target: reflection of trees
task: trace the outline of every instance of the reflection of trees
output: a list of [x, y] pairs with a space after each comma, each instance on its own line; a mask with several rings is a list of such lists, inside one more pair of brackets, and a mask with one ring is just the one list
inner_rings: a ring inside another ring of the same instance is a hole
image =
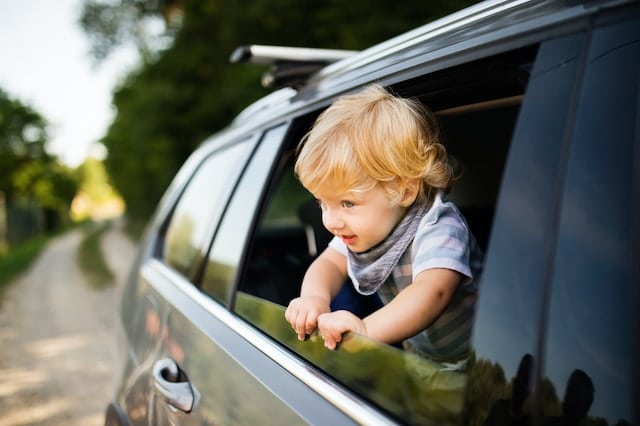
[[439, 365], [409, 353], [353, 335], [348, 335], [335, 352], [325, 349], [320, 337], [311, 337], [308, 341], [300, 342], [284, 318], [284, 308], [261, 299], [239, 292], [235, 311], [339, 381], [356, 393], [385, 409], [407, 424], [436, 425], [459, 425], [465, 381], [465, 374], [459, 372], [443, 371]]
[[178, 214], [167, 231], [167, 261], [174, 267], [182, 272], [187, 273], [193, 259], [195, 258], [197, 250], [192, 243], [194, 236], [194, 231], [195, 225], [192, 217], [186, 214]]
[[219, 259], [209, 259], [202, 282], [202, 290], [211, 296], [212, 296], [224, 303], [228, 301], [228, 297], [232, 287], [233, 278], [235, 277], [236, 267], [230, 264], [221, 262]]
[[[528, 354], [523, 357], [516, 376], [507, 382], [502, 366], [485, 359], [477, 359], [473, 356], [468, 369], [468, 382], [465, 393], [464, 425], [474, 426], [485, 425], [531, 425], [534, 411], [528, 392], [533, 388], [529, 379], [533, 366], [533, 358]], [[608, 420], [600, 417], [587, 416], [593, 400], [594, 390], [592, 380], [584, 371], [576, 369], [571, 373], [562, 402], [551, 380], [544, 378], [539, 385], [538, 395], [540, 399], [542, 416], [541, 423], [546, 426], [609, 426]], [[611, 426], [628, 426], [631, 422], [619, 420]]]
[[500, 365], [484, 359], [476, 360], [474, 354], [470, 361], [468, 373], [468, 383], [465, 392], [465, 396], [464, 425], [475, 426], [483, 425], [488, 417], [491, 409], [496, 401], [505, 400], [510, 399], [511, 391], [511, 384], [507, 383], [504, 371]]

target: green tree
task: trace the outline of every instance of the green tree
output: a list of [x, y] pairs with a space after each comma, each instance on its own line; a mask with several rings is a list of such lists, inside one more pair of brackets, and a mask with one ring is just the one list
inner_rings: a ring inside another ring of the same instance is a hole
[[4, 90], [0, 89], [0, 192], [4, 193], [7, 202], [11, 202], [15, 195], [13, 176], [19, 169], [30, 162], [47, 156], [44, 147], [48, 138], [46, 128], [47, 124], [44, 118], [30, 107], [17, 100], [10, 97]]
[[90, 55], [98, 64], [120, 46], [132, 43], [137, 47], [138, 51], [145, 62], [151, 60], [160, 48], [170, 41], [174, 31], [179, 25], [181, 14], [180, 1], [164, 0], [142, 1], [141, 0], [99, 1], [88, 0], [84, 3], [80, 19], [80, 23], [91, 43]]
[[108, 174], [102, 161], [95, 158], [87, 158], [84, 163], [75, 170], [75, 175], [80, 185], [72, 207], [72, 216], [74, 220], [80, 220], [88, 218], [92, 218], [96, 219], [113, 217], [121, 215], [124, 209], [124, 204], [122, 198], [113, 187], [111, 183], [111, 178]]
[[[21, 239], [39, 231], [55, 229], [61, 221], [66, 220], [71, 202], [76, 192], [77, 185], [71, 171], [59, 163], [55, 157], [48, 154], [45, 149], [48, 138], [46, 120], [36, 111], [22, 102], [9, 96], [6, 92], [0, 89], [0, 201], [0, 245], [5, 245], [7, 239]], [[43, 217], [43, 227], [34, 226], [35, 217]]]
[[102, 203], [107, 202], [118, 196], [117, 192], [113, 188], [110, 183], [110, 177], [107, 173], [103, 163], [99, 160], [95, 158], [88, 158], [76, 171], [80, 185], [79, 189], [91, 199], [94, 203]]
[[67, 209], [76, 193], [77, 189], [77, 184], [72, 170], [54, 161], [43, 161], [39, 160], [30, 162], [26, 164], [14, 174], [13, 180], [15, 188], [18, 194], [34, 197], [39, 203], [43, 207], [55, 210], [62, 210]]

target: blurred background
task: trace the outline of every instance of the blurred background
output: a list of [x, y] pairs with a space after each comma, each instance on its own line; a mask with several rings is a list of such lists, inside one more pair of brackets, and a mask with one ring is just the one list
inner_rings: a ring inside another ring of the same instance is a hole
[[[248, 43], [360, 50], [477, 2], [461, 0], [324, 0], [20, 0], [0, 0], [0, 292], [21, 277], [51, 239], [79, 226], [91, 231], [71, 241], [74, 247], [58, 246], [58, 257], [43, 270], [44, 282], [52, 267], [71, 257], [96, 289], [115, 281], [125, 273], [108, 269], [117, 263], [125, 268], [133, 255], [121, 248], [112, 250], [126, 260], [109, 262], [99, 243], [107, 228], [99, 224], [125, 224], [124, 231], [134, 244], [170, 181], [189, 154], [207, 137], [226, 126], [241, 109], [269, 92], [259, 84], [266, 66], [228, 63], [234, 48]], [[7, 341], [7, 336], [24, 335], [29, 331], [13, 331], [23, 322], [20, 311], [8, 313], [7, 295], [0, 297], [0, 344], [6, 352], [25, 342]], [[22, 398], [5, 372], [15, 372], [0, 349], [0, 398], [8, 405]], [[103, 307], [105, 318], [116, 315], [117, 291], [94, 300]], [[90, 321], [84, 321], [85, 327], [73, 336], [105, 338], [89, 331]], [[46, 310], [50, 318], [56, 312], [55, 306], [42, 305], [27, 312]], [[91, 376], [106, 381], [112, 372], [107, 366], [102, 375]], [[72, 340], [77, 347], [94, 346], [83, 340]], [[42, 334], [65, 334], [64, 330], [40, 330]], [[13, 419], [11, 424], [32, 424], [36, 422]], [[44, 414], [42, 424], [56, 424]], [[69, 275], [67, 263], [59, 273]], [[82, 293], [76, 288], [69, 288], [67, 293]], [[39, 298], [23, 296], [32, 303]], [[30, 399], [29, 408], [40, 402]], [[98, 411], [107, 403], [98, 401]], [[72, 418], [62, 416], [63, 425]], [[25, 365], [25, 357], [16, 356]]]
[[305, 0], [141, 0], [63, 1], [28, 0], [19, 2], [3, 1], [0, 5], [0, 36], [3, 59], [0, 74], [0, 250], [5, 250], [33, 234], [51, 230], [71, 220], [114, 215], [125, 211], [132, 223], [144, 223], [182, 162], [204, 138], [225, 126], [245, 106], [268, 92], [259, 85], [264, 66], [230, 64], [228, 58], [235, 47], [244, 44], [270, 44], [359, 50], [469, 5], [472, 1], [438, 0], [321, 1]]

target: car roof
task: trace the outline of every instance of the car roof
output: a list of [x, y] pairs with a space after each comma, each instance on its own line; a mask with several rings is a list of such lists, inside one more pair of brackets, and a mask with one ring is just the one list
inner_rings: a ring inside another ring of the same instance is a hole
[[[566, 28], [566, 24], [594, 13], [600, 9], [634, 1], [630, 0], [576, 1], [546, 0], [488, 0], [476, 4], [361, 51], [354, 52], [326, 61], [326, 65], [312, 70], [302, 84], [297, 79], [295, 87], [285, 87], [275, 91], [250, 105], [237, 116], [231, 127], [259, 123], [273, 118], [301, 105], [323, 101], [384, 77], [387, 83], [393, 82], [393, 74], [429, 62], [445, 61], [462, 52], [472, 52], [480, 46], [490, 46], [492, 42], [513, 38], [517, 35], [529, 34], [532, 42], [538, 40], [559, 28]], [[487, 54], [486, 48], [477, 54], [483, 56]], [[277, 58], [271, 58], [274, 66], [278, 63]], [[516, 43], [524, 43], [521, 36]]]

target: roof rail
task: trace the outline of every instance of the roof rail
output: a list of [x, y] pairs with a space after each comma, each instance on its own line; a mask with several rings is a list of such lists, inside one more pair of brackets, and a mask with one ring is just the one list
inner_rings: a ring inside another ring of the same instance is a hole
[[292, 87], [296, 89], [303, 85], [312, 74], [329, 64], [351, 56], [359, 52], [351, 50], [310, 48], [262, 45], [246, 45], [235, 48], [230, 57], [230, 63], [245, 63], [271, 65], [271, 69], [262, 76], [262, 87], [271, 88]]

